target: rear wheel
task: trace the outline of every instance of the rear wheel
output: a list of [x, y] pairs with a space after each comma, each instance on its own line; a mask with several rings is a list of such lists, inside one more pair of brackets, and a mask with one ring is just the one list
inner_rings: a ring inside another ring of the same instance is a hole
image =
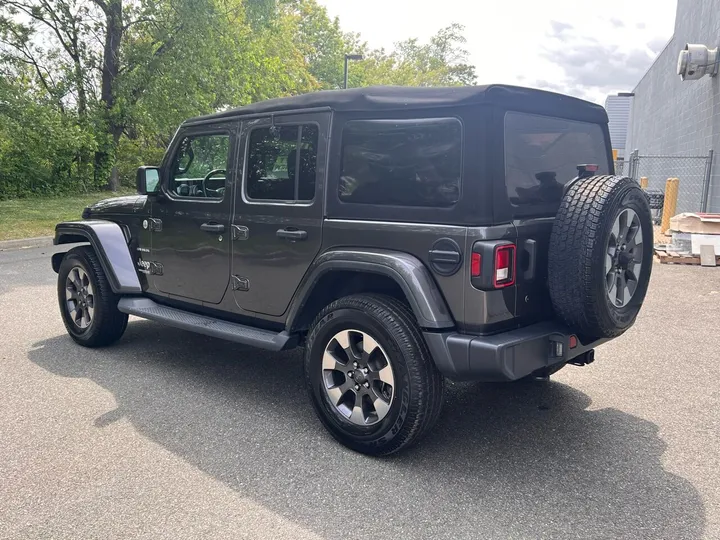
[[630, 178], [613, 176], [597, 176], [578, 181], [570, 187], [562, 202], [552, 229], [549, 252], [548, 278], [550, 295], [556, 312], [574, 331], [587, 338], [616, 337], [633, 324], [645, 297], [651, 273], [653, 236], [651, 214], [647, 198], [637, 183]]
[[95, 252], [88, 246], [74, 248], [65, 255], [59, 269], [57, 291], [61, 315], [68, 334], [79, 344], [88, 347], [99, 347], [108, 345], [118, 340], [123, 334], [127, 326], [128, 316], [117, 309], [118, 297], [112, 291]]
[[317, 415], [331, 434], [344, 445], [365, 454], [384, 455], [396, 452], [420, 440], [431, 428], [439, 416], [443, 400], [444, 380], [436, 368], [412, 313], [407, 306], [392, 298], [380, 295], [354, 295], [334, 301], [319, 314], [311, 329], [306, 343], [305, 372], [306, 385]]

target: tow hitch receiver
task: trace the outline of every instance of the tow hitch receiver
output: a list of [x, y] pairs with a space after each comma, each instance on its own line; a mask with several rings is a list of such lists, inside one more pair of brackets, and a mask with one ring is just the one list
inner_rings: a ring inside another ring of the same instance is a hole
[[594, 360], [594, 349], [590, 349], [584, 353], [570, 360], [568, 363], [572, 365], [579, 366], [585, 366], [591, 364]]

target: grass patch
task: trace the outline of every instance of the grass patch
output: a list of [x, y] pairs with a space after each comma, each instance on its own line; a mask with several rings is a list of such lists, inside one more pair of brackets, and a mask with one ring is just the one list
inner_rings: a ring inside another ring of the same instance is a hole
[[87, 206], [99, 200], [114, 196], [130, 194], [135, 192], [125, 190], [115, 194], [107, 192], [99, 192], [49, 198], [34, 198], [0, 201], [0, 241], [33, 237], [54, 235], [54, 229], [57, 222], [72, 220], [80, 220], [83, 209]]

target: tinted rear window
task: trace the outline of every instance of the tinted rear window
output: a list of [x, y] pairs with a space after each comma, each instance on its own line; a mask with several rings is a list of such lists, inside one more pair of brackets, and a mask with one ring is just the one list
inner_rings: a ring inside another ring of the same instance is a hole
[[457, 202], [460, 194], [462, 127], [460, 121], [454, 118], [391, 120], [366, 120], [350, 121], [344, 126], [342, 138], [342, 168], [338, 195], [342, 202], [420, 207], [450, 207]]
[[600, 125], [596, 124], [508, 111], [505, 116], [505, 173], [507, 193], [511, 203], [519, 207], [557, 206], [562, 196], [564, 185], [577, 176], [577, 165], [582, 164], [597, 164], [599, 168], [598, 174], [609, 174], [609, 164], [603, 129]]

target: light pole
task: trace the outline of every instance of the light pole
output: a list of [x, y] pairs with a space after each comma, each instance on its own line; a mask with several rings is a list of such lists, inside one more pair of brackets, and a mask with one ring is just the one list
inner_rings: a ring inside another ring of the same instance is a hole
[[344, 88], [347, 89], [348, 87], [348, 65], [350, 60], [357, 61], [363, 59], [363, 56], [359, 54], [345, 54], [344, 61]]

